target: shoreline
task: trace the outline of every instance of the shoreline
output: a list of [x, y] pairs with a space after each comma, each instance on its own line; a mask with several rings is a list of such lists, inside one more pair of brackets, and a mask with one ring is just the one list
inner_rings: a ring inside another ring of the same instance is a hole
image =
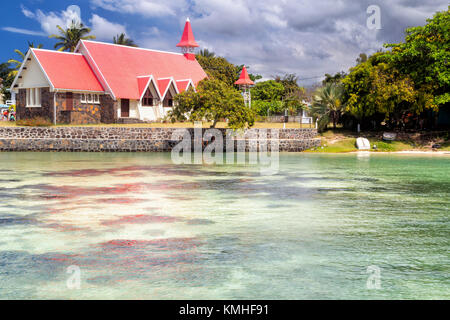
[[450, 156], [450, 151], [429, 151], [417, 150], [395, 151], [374, 151], [362, 150], [360, 151], [338, 152], [318, 152], [304, 151], [304, 153], [319, 154], [394, 154], [415, 155], [429, 155]]

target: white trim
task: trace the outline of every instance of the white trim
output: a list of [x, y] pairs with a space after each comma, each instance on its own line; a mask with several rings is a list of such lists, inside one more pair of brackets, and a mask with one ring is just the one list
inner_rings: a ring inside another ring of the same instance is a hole
[[[86, 52], [90, 59], [86, 59], [89, 65], [90, 65], [89, 61], [92, 60], [93, 64], [94, 64], [96, 69], [102, 78], [108, 89], [110, 94], [112, 95], [113, 100], [117, 100], [115, 95], [113, 91], [106, 80], [106, 79], [95, 61], [90, 53], [88, 49], [84, 44], [84, 41], [87, 41], [85, 40], [80, 40], [77, 46], [77, 51], [79, 45], [82, 44], [84, 49], [86, 50]], [[94, 72], [94, 74], [96, 74], [95, 70], [93, 70]], [[92, 65], [91, 68], [92, 70]]]
[[73, 55], [79, 55], [77, 56], [81, 55], [82, 57], [82, 54], [80, 53], [72, 52], [68, 52], [62, 51], [52, 50], [37, 48], [31, 48], [35, 51], [40, 51], [56, 53]]
[[[154, 75], [150, 75], [147, 83], [139, 100], [140, 103], [142, 103], [142, 100], [151, 82], [153, 82], [154, 86], [160, 100], [162, 100], [161, 98], [161, 94], [160, 94], [158, 86], [153, 76]], [[146, 75], [145, 77], [147, 77]], [[141, 76], [140, 78], [142, 78]]]
[[41, 70], [44, 74], [46, 78], [50, 85], [50, 89], [52, 92], [55, 88], [53, 84], [47, 74], [40, 62], [39, 60], [34, 52], [33, 48], [30, 48], [30, 49], [32, 52], [34, 58], [35, 58], [39, 65]]
[[55, 90], [61, 91], [59, 92], [66, 91], [76, 93], [85, 93], [102, 94], [106, 94], [106, 92], [104, 91], [95, 91], [87, 90], [73, 89], [59, 88], [55, 88]]
[[184, 80], [176, 80], [176, 82], [186, 82], [186, 81], [188, 82], [185, 88], [184, 87], [184, 91], [187, 91], [190, 84], [194, 90], [195, 93], [196, 91], [196, 89], [194, 84], [192, 80], [193, 79], [186, 79]]
[[[184, 54], [180, 53], [166, 51], [150, 49], [137, 47], [133, 47], [124, 45], [120, 45], [116, 44], [102, 42], [89, 40], [80, 40], [80, 42], [84, 42], [100, 44], [112, 46], [122, 47], [131, 49], [149, 51], [154, 52], [165, 53], [184, 56]], [[78, 50], [78, 45], [77, 48]]]
[[164, 101], [166, 95], [169, 90], [171, 84], [173, 84], [173, 85], [175, 89], [176, 94], [179, 94], [178, 87], [177, 89], [176, 83], [173, 77], [169, 77], [171, 78], [161, 78], [157, 80], [162, 80], [171, 79], [168, 84], [166, 90], [160, 100], [162, 100], [161, 101], [163, 105]]
[[21, 75], [22, 72], [25, 65], [28, 60], [28, 59], [31, 54], [31, 50], [30, 48], [25, 56], [25, 58], [21, 65], [21, 66], [11, 86], [11, 90], [15, 90], [15, 87], [16, 83]]

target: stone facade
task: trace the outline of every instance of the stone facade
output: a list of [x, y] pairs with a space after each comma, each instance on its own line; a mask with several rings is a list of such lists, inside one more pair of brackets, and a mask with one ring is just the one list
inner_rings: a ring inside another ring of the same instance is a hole
[[16, 112], [17, 120], [28, 119], [38, 117], [49, 119], [51, 121], [53, 120], [54, 108], [54, 93], [50, 92], [50, 88], [41, 88], [41, 107], [34, 107], [32, 108], [26, 107], [26, 89], [19, 89], [19, 93], [16, 97]]
[[[163, 128], [138, 128], [102, 127], [98, 128], [82, 127], [38, 128], [26, 127], [0, 127], [0, 151], [85, 151], [89, 152], [98, 151], [115, 151], [119, 152], [134, 151], [170, 151], [182, 138], [181, 133], [174, 138], [173, 134], [181, 129]], [[273, 140], [277, 142], [280, 151], [293, 152], [303, 151], [320, 145], [320, 139], [316, 139], [317, 131], [313, 129], [275, 129], [271, 130], [253, 129], [246, 130], [241, 134], [237, 134], [230, 130], [217, 129], [216, 133], [223, 138], [225, 148], [227, 139], [231, 142], [235, 150], [239, 143], [245, 143], [245, 151], [253, 151], [260, 144], [267, 144], [269, 151]], [[195, 138], [194, 129], [188, 129], [191, 139]], [[203, 148], [207, 145], [207, 141], [202, 141]], [[206, 130], [202, 129], [202, 137]]]
[[113, 123], [117, 122], [116, 112], [117, 108], [117, 103], [113, 101], [109, 95], [100, 95], [100, 104], [81, 103], [81, 93], [73, 93], [72, 98], [72, 106], [68, 105], [65, 92], [50, 92], [49, 88], [41, 88], [41, 107], [36, 107], [32, 108], [26, 107], [26, 89], [19, 89], [19, 93], [17, 97], [17, 119], [20, 120], [41, 117], [49, 119], [52, 123], [54, 120], [54, 111], [56, 106], [56, 122], [63, 124], [88, 124], [109, 123]]

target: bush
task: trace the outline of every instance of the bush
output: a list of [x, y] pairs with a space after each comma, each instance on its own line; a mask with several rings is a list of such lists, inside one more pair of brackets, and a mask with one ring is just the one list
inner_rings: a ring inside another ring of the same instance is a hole
[[34, 117], [36, 118], [18, 120], [16, 123], [19, 126], [38, 127], [45, 127], [52, 126], [53, 124], [48, 118], [40, 117]]

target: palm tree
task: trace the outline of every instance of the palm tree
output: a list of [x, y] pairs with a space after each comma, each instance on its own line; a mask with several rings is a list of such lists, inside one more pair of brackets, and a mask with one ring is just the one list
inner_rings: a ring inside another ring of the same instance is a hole
[[54, 34], [49, 36], [50, 38], [54, 38], [61, 41], [55, 44], [54, 48], [60, 51], [64, 51], [68, 50], [71, 52], [75, 51], [76, 47], [80, 40], [88, 40], [97, 38], [91, 34], [90, 36], [91, 29], [85, 26], [80, 22], [72, 21], [71, 26], [64, 30], [61, 26], [57, 25], [60, 35], [56, 35]]
[[115, 44], [127, 46], [134, 47], [138, 47], [134, 42], [132, 39], [126, 38], [126, 34], [125, 33], [121, 33], [121, 34], [114, 37], [113, 38], [113, 43]]
[[333, 83], [327, 83], [326, 85], [318, 89], [317, 90], [313, 97], [313, 102], [310, 108], [312, 115], [318, 119], [319, 125], [321, 129], [325, 128], [331, 119], [333, 122], [333, 128], [336, 129], [336, 125], [344, 111], [344, 106], [342, 102], [344, 93], [343, 88], [341, 85]]
[[[14, 65], [14, 68], [8, 75], [9, 78], [15, 78], [18, 72], [21, 67], [24, 60], [25, 60], [26, 52], [25, 54], [19, 50], [15, 48], [14, 52], [18, 55], [20, 56], [19, 60], [13, 59], [8, 60], [8, 63]], [[41, 48], [44, 46], [41, 44], [35, 46], [33, 42], [28, 42], [28, 47], [31, 48]]]
[[215, 57], [215, 53], [205, 48], [206, 49], [202, 49], [199, 51], [199, 55], [205, 57], [210, 58]]

